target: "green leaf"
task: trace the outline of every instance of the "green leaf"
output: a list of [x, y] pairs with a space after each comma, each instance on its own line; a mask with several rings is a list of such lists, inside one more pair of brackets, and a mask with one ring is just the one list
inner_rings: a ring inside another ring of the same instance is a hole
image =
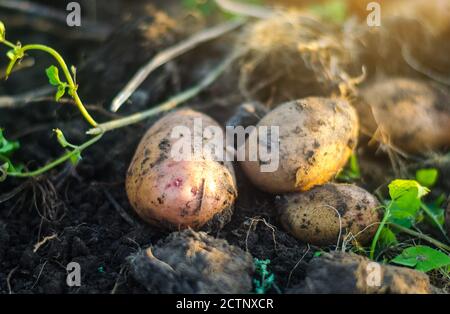
[[423, 186], [430, 188], [436, 184], [439, 175], [438, 170], [434, 168], [429, 168], [431, 169], [419, 169], [416, 173], [416, 180]]
[[417, 181], [413, 180], [403, 180], [399, 179], [391, 182], [388, 187], [391, 198], [400, 208], [407, 209], [412, 209], [419, 210], [421, 201], [419, 200], [424, 196], [429, 193], [429, 189], [420, 185]]
[[66, 139], [63, 133], [60, 129], [55, 129], [53, 130], [57, 137], [57, 139], [60, 145], [64, 148], [68, 147], [70, 144]]
[[414, 268], [420, 271], [426, 272], [443, 267], [450, 266], [450, 257], [442, 252], [427, 246], [416, 246], [405, 249], [401, 254], [394, 258], [391, 262], [397, 264]]
[[10, 60], [6, 70], [6, 78], [8, 78], [12, 71], [16, 63], [21, 60], [24, 56], [24, 52], [19, 42], [16, 47], [12, 50], [10, 50], [7, 52], [7, 56]]
[[323, 253], [322, 251], [316, 251], [313, 255], [313, 257], [319, 257], [324, 254]]
[[1, 20], [0, 23], [0, 41], [4, 41], [6, 38], [6, 29], [4, 24]]
[[60, 129], [55, 129], [52, 131], [54, 131], [57, 137], [57, 139], [60, 145], [64, 148], [71, 148], [74, 150], [72, 151], [68, 150], [69, 153], [73, 153], [70, 157], [69, 161], [70, 161], [72, 165], [76, 165], [80, 162], [82, 158], [81, 153], [79, 150], [79, 147], [68, 142], [63, 133]]
[[78, 151], [70, 157], [70, 161], [73, 166], [76, 166], [82, 159], [81, 153], [82, 152]]
[[0, 128], [0, 155], [8, 156], [12, 153], [20, 148], [20, 145], [18, 141], [9, 141], [4, 137], [2, 128], [1, 130]]
[[404, 208], [399, 206], [396, 202], [392, 201], [390, 205], [390, 215], [388, 221], [393, 223], [398, 224], [406, 228], [411, 228], [414, 224], [418, 216], [419, 211], [418, 210], [411, 207], [412, 208]]
[[58, 101], [65, 95], [66, 89], [67, 86], [63, 83], [64, 84], [59, 85], [57, 89], [57, 92], [55, 96], [55, 100]]
[[53, 86], [57, 86], [59, 87], [62, 83], [60, 80], [59, 75], [59, 71], [57, 67], [53, 65], [46, 69], [46, 74], [49, 80], [49, 83]]
[[10, 141], [5, 138], [2, 129], [0, 129], [0, 160], [1, 170], [0, 168], [1, 174], [0, 172], [1, 181], [5, 180], [8, 172], [21, 172], [24, 167], [21, 165], [14, 165], [10, 158], [13, 153], [20, 148], [19, 142], [15, 141]]
[[420, 185], [417, 181], [411, 180], [394, 180], [389, 185], [389, 193], [392, 200], [390, 205], [390, 214], [389, 221], [400, 225], [404, 227], [409, 228], [413, 225], [416, 219], [418, 212], [421, 207], [421, 198], [429, 192], [427, 188]]
[[393, 231], [391, 231], [388, 227], [384, 227], [381, 232], [378, 243], [381, 249], [387, 248], [398, 243], [397, 237], [396, 236]]
[[68, 142], [63, 133], [60, 129], [55, 129], [53, 130], [57, 137], [57, 139], [60, 145], [64, 148], [65, 148], [69, 147], [74, 149], [78, 149], [78, 146], [74, 145], [69, 142]]

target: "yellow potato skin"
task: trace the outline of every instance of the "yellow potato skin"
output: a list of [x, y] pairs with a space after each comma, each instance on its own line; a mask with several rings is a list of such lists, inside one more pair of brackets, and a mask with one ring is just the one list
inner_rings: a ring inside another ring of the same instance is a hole
[[339, 184], [329, 183], [315, 188], [307, 192], [301, 193], [291, 193], [284, 196], [279, 208], [279, 213], [280, 221], [284, 228], [295, 237], [303, 242], [321, 246], [335, 245], [338, 240], [339, 232], [341, 229], [341, 243], [345, 236], [351, 234], [363, 245], [368, 244], [373, 237], [377, 229], [380, 218], [379, 211], [380, 205], [377, 199], [365, 190], [354, 185], [346, 184]]
[[141, 218], [150, 224], [169, 229], [183, 229], [189, 227], [197, 229], [203, 226], [216, 215], [227, 211], [231, 211], [237, 194], [234, 171], [231, 162], [222, 163], [202, 157], [192, 161], [176, 161], [172, 158], [170, 150], [177, 139], [170, 138], [173, 126], [187, 126], [193, 134], [194, 118], [202, 118], [203, 129], [210, 125], [218, 126], [217, 122], [204, 114], [190, 110], [180, 110], [167, 115], [155, 123], [142, 138], [127, 172], [126, 181], [126, 189], [129, 200], [133, 208]]
[[377, 81], [361, 90], [363, 101], [357, 102], [356, 106], [360, 119], [362, 131], [379, 142], [393, 146], [407, 153], [417, 154], [437, 150], [444, 147], [450, 146], [450, 94], [443, 90], [421, 81], [404, 78], [396, 78]]
[[260, 161], [249, 161], [249, 157], [241, 163], [241, 167], [248, 177], [256, 186], [265, 191], [276, 194], [298, 191], [306, 191], [317, 185], [324, 184], [334, 177], [345, 165], [357, 144], [358, 130], [358, 121], [356, 112], [346, 99], [337, 99], [315, 97], [311, 97], [280, 105], [263, 117], [257, 126], [279, 126], [280, 151], [279, 158], [279, 168], [274, 172], [260, 172]]

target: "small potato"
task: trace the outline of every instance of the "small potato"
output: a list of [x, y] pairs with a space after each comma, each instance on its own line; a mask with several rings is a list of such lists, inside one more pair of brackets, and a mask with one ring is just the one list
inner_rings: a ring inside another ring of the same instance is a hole
[[[248, 158], [241, 163], [242, 169], [254, 184], [262, 190], [272, 193], [283, 193], [308, 190], [317, 185], [324, 184], [334, 177], [346, 163], [357, 143], [358, 129], [357, 113], [345, 99], [335, 99], [311, 97], [283, 104], [271, 111], [259, 122], [255, 131], [261, 126], [279, 126], [279, 168], [273, 172], [261, 172], [261, 160], [252, 161]], [[249, 145], [247, 140], [247, 150]]]
[[396, 78], [376, 82], [361, 90], [363, 100], [356, 105], [360, 119], [362, 131], [377, 140], [385, 144], [390, 144], [408, 153], [423, 153], [439, 149], [450, 145], [450, 94], [444, 90], [417, 80], [402, 78]]
[[280, 203], [279, 209], [280, 219], [281, 223], [287, 231], [300, 240], [307, 243], [322, 246], [332, 245], [337, 243], [339, 234], [341, 230], [340, 242], [351, 233], [363, 245], [367, 244], [373, 237], [377, 229], [380, 218], [378, 210], [380, 205], [377, 199], [365, 190], [354, 185], [346, 184], [327, 184], [303, 193], [293, 193], [285, 195]]
[[[190, 110], [180, 110], [167, 115], [154, 124], [146, 133], [138, 147], [127, 173], [126, 182], [127, 195], [131, 204], [140, 217], [151, 224], [172, 229], [193, 228], [200, 228], [215, 217], [223, 216], [225, 220], [230, 218], [237, 192], [233, 168], [231, 162], [221, 163], [203, 155], [194, 160], [188, 160], [176, 161], [171, 154], [172, 145], [179, 139], [170, 138], [174, 126], [183, 126], [189, 128], [197, 136], [202, 136], [204, 128], [208, 126], [219, 126], [214, 120], [204, 114]], [[202, 122], [202, 129], [194, 129], [194, 120], [200, 118]], [[218, 219], [220, 228], [226, 221]]]

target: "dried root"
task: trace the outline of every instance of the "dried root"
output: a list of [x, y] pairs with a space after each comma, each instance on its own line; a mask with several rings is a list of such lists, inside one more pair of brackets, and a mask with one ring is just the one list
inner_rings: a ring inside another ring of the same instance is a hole
[[248, 27], [243, 33], [238, 42], [236, 49], [239, 56], [238, 61], [238, 66], [240, 70], [240, 84], [241, 92], [249, 99], [256, 99], [267, 104], [278, 104], [284, 101], [301, 98], [312, 95], [329, 95], [333, 93], [338, 94], [356, 83], [347, 72], [350, 67], [351, 59], [344, 47], [340, 30], [310, 16], [294, 11], [290, 11], [277, 14], [267, 19], [258, 21]]

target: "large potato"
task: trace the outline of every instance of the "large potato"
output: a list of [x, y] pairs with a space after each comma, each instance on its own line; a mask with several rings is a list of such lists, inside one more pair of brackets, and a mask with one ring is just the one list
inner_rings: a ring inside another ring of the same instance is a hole
[[293, 193], [285, 195], [280, 203], [279, 213], [281, 223], [287, 231], [303, 242], [321, 246], [332, 245], [337, 243], [339, 234], [341, 233], [340, 242], [351, 233], [362, 244], [367, 244], [372, 238], [377, 230], [380, 219], [379, 212], [380, 205], [377, 199], [365, 190], [354, 185], [346, 184], [327, 184], [303, 193]]
[[[214, 120], [204, 114], [189, 110], [181, 110], [169, 114], [161, 119], [148, 130], [138, 147], [127, 173], [126, 182], [127, 194], [131, 204], [140, 217], [152, 224], [173, 229], [179, 229], [188, 227], [199, 228], [207, 223], [217, 215], [229, 218], [237, 193], [233, 169], [231, 163], [221, 163], [203, 155], [195, 160], [188, 160], [176, 161], [171, 154], [172, 147], [177, 139], [171, 139], [171, 133], [174, 126], [184, 126], [190, 129], [197, 136], [203, 137], [203, 130], [208, 126], [219, 126]], [[203, 129], [194, 129], [194, 121], [197, 117], [202, 120]], [[221, 224], [225, 223], [222, 219]]]
[[450, 145], [450, 94], [442, 89], [421, 81], [403, 78], [395, 78], [376, 82], [361, 90], [363, 100], [357, 106], [362, 130], [382, 143], [390, 144], [408, 153], [420, 153], [438, 149]]
[[[283, 104], [271, 111], [258, 123], [257, 128], [261, 126], [279, 126], [279, 165], [277, 170], [273, 172], [261, 172], [261, 160], [252, 161], [248, 158], [241, 163], [242, 168], [251, 181], [262, 190], [272, 193], [283, 193], [297, 191], [306, 191], [317, 185], [324, 184], [334, 177], [346, 163], [357, 143], [358, 129], [357, 113], [345, 99], [335, 99], [312, 97]], [[249, 145], [247, 140], [247, 150]]]

